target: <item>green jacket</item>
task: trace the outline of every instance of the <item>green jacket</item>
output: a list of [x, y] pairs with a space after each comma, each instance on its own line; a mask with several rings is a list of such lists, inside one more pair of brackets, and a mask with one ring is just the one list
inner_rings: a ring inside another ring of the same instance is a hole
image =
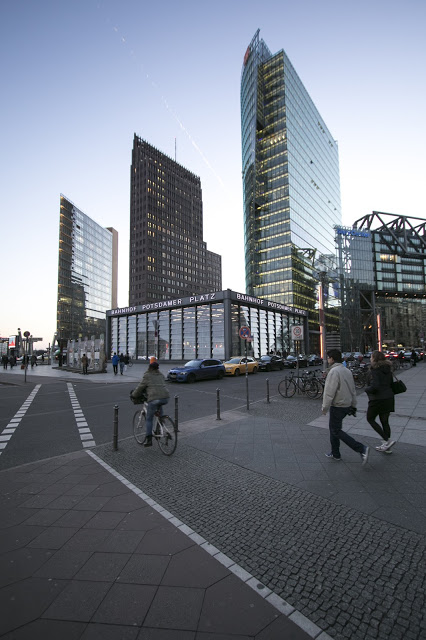
[[162, 373], [158, 371], [153, 371], [147, 370], [138, 386], [133, 390], [132, 395], [133, 398], [139, 398], [145, 392], [148, 402], [159, 399], [167, 398], [171, 397], [165, 384], [165, 379]]

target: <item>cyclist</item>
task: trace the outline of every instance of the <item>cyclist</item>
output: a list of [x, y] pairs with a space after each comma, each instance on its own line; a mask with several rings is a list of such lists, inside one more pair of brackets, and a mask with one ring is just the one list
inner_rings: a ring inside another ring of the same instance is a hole
[[157, 410], [163, 415], [162, 406], [167, 404], [170, 395], [165, 384], [165, 379], [163, 375], [159, 370], [159, 365], [157, 361], [153, 361], [149, 366], [141, 381], [131, 395], [135, 400], [146, 393], [148, 404], [146, 423], [146, 439], [143, 446], [147, 447], [152, 446], [152, 433], [153, 419], [154, 415]]

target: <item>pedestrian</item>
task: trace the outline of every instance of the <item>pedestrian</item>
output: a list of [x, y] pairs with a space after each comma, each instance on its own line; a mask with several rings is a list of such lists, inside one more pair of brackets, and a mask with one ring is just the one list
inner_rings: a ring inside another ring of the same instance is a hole
[[9, 359], [10, 367], [12, 371], [13, 368], [16, 364], [16, 357], [15, 355], [11, 355]]
[[83, 372], [83, 375], [87, 375], [88, 373], [88, 359], [85, 353], [82, 357], [81, 360]]
[[8, 361], [8, 357], [5, 353], [3, 356], [2, 354], [2, 361], [3, 367], [6, 371], [7, 369]]
[[37, 366], [37, 362], [36, 355], [33, 353], [31, 356], [31, 361], [30, 359], [31, 364], [31, 368], [33, 368], [34, 365]]
[[127, 367], [130, 361], [130, 357], [128, 353], [126, 352], [126, 353], [124, 357], [125, 368], [124, 366], [125, 371], [127, 371]]
[[412, 366], [415, 367], [416, 367], [417, 362], [418, 358], [417, 352], [413, 349], [412, 348], [411, 358], [412, 362]]
[[125, 358], [123, 353], [121, 353], [119, 357], [120, 374], [123, 375], [124, 368], [125, 364]]
[[117, 375], [118, 372], [119, 356], [118, 356], [115, 351], [114, 354], [112, 358], [112, 362], [114, 375]]
[[[390, 413], [395, 411], [394, 395], [392, 388], [393, 375], [391, 362], [385, 356], [381, 351], [375, 350], [372, 354], [368, 380], [368, 384], [365, 390], [369, 399], [367, 411], [367, 420], [371, 427], [379, 434], [383, 441], [379, 446], [375, 447], [377, 451], [388, 453], [392, 453], [391, 448], [395, 443], [391, 438], [391, 430], [389, 424], [389, 419]], [[381, 427], [376, 421], [377, 416], [379, 416]]]
[[336, 349], [331, 349], [327, 354], [329, 369], [327, 375], [323, 394], [322, 409], [324, 416], [330, 410], [329, 424], [331, 452], [326, 454], [326, 457], [331, 458], [337, 461], [341, 461], [340, 446], [340, 440], [355, 451], [360, 454], [363, 465], [368, 461], [369, 447], [353, 439], [350, 435], [343, 431], [342, 427], [343, 419], [348, 415], [355, 415], [357, 402], [355, 385], [352, 374], [342, 363], [342, 355], [340, 351]]
[[148, 447], [152, 446], [152, 433], [153, 419], [154, 415], [157, 410], [163, 415], [162, 406], [166, 404], [170, 396], [165, 384], [165, 379], [163, 375], [159, 370], [159, 365], [157, 361], [153, 361], [149, 366], [141, 381], [134, 391], [130, 394], [136, 399], [143, 395], [147, 395], [148, 406], [146, 420], [146, 436], [144, 446]]

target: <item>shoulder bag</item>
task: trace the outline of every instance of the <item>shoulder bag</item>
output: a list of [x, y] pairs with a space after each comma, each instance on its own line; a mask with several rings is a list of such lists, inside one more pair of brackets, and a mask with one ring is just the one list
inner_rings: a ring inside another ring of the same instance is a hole
[[391, 383], [391, 387], [394, 394], [397, 395], [397, 394], [404, 393], [407, 389], [405, 383], [394, 375], [394, 379]]

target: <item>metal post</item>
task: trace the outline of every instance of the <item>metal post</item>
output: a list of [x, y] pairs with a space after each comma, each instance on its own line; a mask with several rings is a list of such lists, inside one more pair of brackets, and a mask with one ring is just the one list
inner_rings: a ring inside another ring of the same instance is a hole
[[216, 389], [217, 403], [217, 420], [221, 420], [220, 413], [220, 389], [218, 388]]
[[118, 405], [114, 405], [114, 412], [113, 433], [113, 450], [117, 452], [118, 446], [118, 409], [119, 409]]
[[245, 341], [245, 348], [246, 368], [245, 374], [246, 388], [247, 408], [247, 410], [249, 410], [249, 396], [248, 377], [248, 372], [247, 353], [247, 338]]
[[266, 381], [267, 393], [267, 403], [270, 403], [269, 386], [269, 380], [267, 377]]
[[178, 425], [178, 400], [179, 396], [175, 394], [174, 398], [175, 402], [174, 413], [174, 417], [175, 429], [178, 433], [179, 430]]

